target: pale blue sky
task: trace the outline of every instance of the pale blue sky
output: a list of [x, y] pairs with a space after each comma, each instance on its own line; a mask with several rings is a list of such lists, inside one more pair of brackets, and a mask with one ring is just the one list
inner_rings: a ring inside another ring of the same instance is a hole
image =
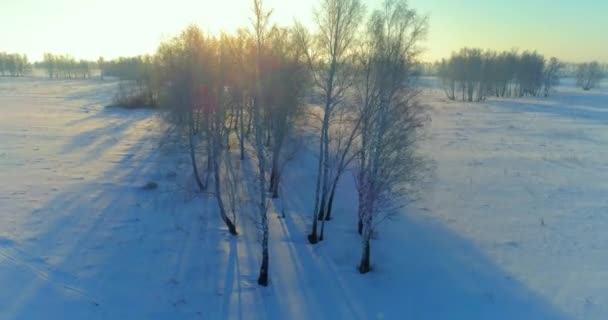
[[[249, 26], [251, 0], [179, 0], [163, 1], [141, 0], [0, 0], [0, 51], [23, 52], [35, 60], [40, 58], [43, 52], [68, 53], [80, 58], [94, 59], [99, 56], [113, 57], [153, 52], [161, 39], [172, 35], [191, 23], [196, 23], [209, 32], [232, 31], [241, 26]], [[599, 60], [608, 63], [608, 0], [501, 0], [410, 0], [411, 6], [431, 16], [429, 33], [424, 45], [426, 49], [424, 58], [429, 61], [449, 55], [453, 51], [465, 46], [508, 50], [514, 48], [536, 50], [548, 56], [554, 56], [567, 61]], [[266, 6], [274, 8], [273, 22], [288, 24], [296, 18], [310, 24], [313, 6], [318, 0], [265, 0]], [[369, 10], [377, 5], [381, 0], [363, 0]]]

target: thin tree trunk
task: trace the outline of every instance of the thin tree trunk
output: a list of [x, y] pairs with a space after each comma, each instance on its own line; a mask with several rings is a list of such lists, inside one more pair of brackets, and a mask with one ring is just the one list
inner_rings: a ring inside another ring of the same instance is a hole
[[207, 190], [206, 189], [206, 184], [203, 184], [203, 183], [200, 178], [198, 170], [193, 139], [192, 134], [188, 134], [189, 137], [190, 153], [193, 170], [193, 175], [194, 173], [195, 180], [201, 191]]
[[262, 286], [267, 286], [268, 284], [268, 273], [269, 265], [268, 242], [268, 233], [267, 230], [264, 234], [262, 241], [262, 248], [263, 246], [262, 255], [262, 263], [260, 269], [258, 280], [258, 284]]
[[250, 114], [249, 113], [248, 122], [246, 136], [249, 136], [251, 132], [252, 122], [252, 118], [254, 117]]
[[321, 222], [321, 226], [320, 230], [319, 241], [323, 241], [324, 239], [324, 232], [325, 220], [324, 218]]
[[280, 181], [280, 169], [279, 171], [280, 163], [280, 152], [282, 145], [282, 139], [278, 139], [275, 141], [275, 145], [273, 149], [272, 161], [272, 165], [269, 190], [272, 194], [272, 198], [278, 198], [279, 194], [278, 193], [278, 188]]
[[[318, 242], [317, 231], [317, 221], [318, 217], [317, 212], [319, 205], [319, 195], [321, 184], [322, 171], [323, 155], [323, 138], [321, 138], [319, 142], [319, 158], [317, 168], [317, 175], [315, 191], [315, 201], [313, 210], [312, 229], [311, 233], [308, 235], [308, 239], [311, 244], [315, 244]], [[322, 131], [325, 130], [323, 126]]]
[[322, 193], [321, 204], [319, 209], [318, 218], [320, 220], [324, 220], [325, 216], [326, 203], [327, 199], [328, 187], [329, 163], [329, 117], [327, 117], [326, 121], [326, 129], [323, 134], [323, 141], [324, 145], [323, 154], [324, 152], [323, 161], [323, 170], [322, 187], [321, 189]]
[[278, 169], [277, 169], [276, 165], [273, 165], [271, 172], [270, 181], [270, 186], [269, 190], [271, 193], [273, 198], [275, 199], [279, 197], [278, 191], [279, 179]]
[[331, 215], [333, 204], [334, 197], [337, 187], [337, 181], [333, 183], [329, 198], [326, 211], [325, 218], [327, 221], [331, 220]]
[[244, 124], [244, 108], [243, 101], [241, 101], [240, 106], [240, 133], [240, 159], [244, 161], [245, 156], [244, 139], [245, 141]]
[[207, 153], [208, 151], [207, 158], [207, 167], [206, 171], [203, 185], [208, 187], [209, 183], [209, 179], [211, 174], [213, 170], [213, 148], [212, 143], [208, 138], [207, 143]]
[[[365, 274], [371, 270], [370, 265], [370, 241], [369, 236], [366, 235], [362, 241], [362, 255], [359, 267], [359, 271], [361, 274]], [[365, 232], [368, 233], [368, 231]]]
[[[229, 230], [232, 235], [237, 235], [236, 227], [227, 215], [221, 195], [221, 182], [220, 178], [221, 174], [221, 170], [219, 158], [220, 157], [218, 148], [219, 148], [218, 144], [214, 148], [215, 153], [213, 157], [214, 165], [213, 164], [214, 177], [215, 191], [216, 199], [220, 212], [221, 219], [225, 223]], [[216, 143], [220, 143], [217, 140]], [[218, 140], [220, 138], [215, 138]]]

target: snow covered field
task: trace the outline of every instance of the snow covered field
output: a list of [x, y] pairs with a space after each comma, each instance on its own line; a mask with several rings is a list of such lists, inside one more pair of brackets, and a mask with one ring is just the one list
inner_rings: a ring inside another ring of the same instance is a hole
[[[424, 88], [421, 96], [432, 118], [422, 150], [433, 162], [432, 182], [425, 188], [423, 198], [380, 228], [379, 238], [372, 243], [373, 273], [359, 276], [356, 267], [361, 249], [355, 227], [356, 206], [350, 180], [345, 178], [335, 209], [335, 217], [327, 226], [327, 240], [314, 247], [306, 242], [313, 189], [313, 155], [303, 153], [285, 170], [286, 219], [271, 213], [270, 287], [261, 289], [256, 283], [260, 256], [255, 231], [247, 214], [237, 217], [238, 237], [231, 237], [220, 222], [213, 197], [194, 193], [187, 157], [164, 145], [157, 116], [153, 111], [104, 109], [116, 87], [116, 82], [0, 78], [0, 319], [604, 319], [608, 318], [608, 113], [608, 86], [584, 94], [567, 81], [551, 98], [492, 100], [478, 104], [447, 101], [439, 90]], [[151, 180], [160, 184], [157, 190], [145, 190], [141, 187]]]

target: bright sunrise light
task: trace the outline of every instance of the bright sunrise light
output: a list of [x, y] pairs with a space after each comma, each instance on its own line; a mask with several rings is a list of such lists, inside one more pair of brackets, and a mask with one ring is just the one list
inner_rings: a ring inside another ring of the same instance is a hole
[[[196, 23], [208, 32], [233, 31], [240, 27], [250, 27], [251, 3], [246, 0], [223, 0], [219, 1], [201, 0], [150, 1], [138, 0], [94, 0], [90, 1], [70, 0], [29, 0], [17, 1], [5, 0], [0, 5], [4, 17], [0, 22], [0, 50], [11, 52], [24, 52], [33, 60], [41, 60], [43, 52], [66, 53], [85, 59], [95, 59], [100, 56], [110, 58], [154, 52], [160, 40], [174, 35], [189, 24]], [[608, 20], [604, 17], [608, 9], [608, 2], [599, 0], [563, 1], [536, 0], [492, 1], [410, 0], [411, 5], [431, 17], [428, 37], [423, 45], [426, 49], [423, 55], [423, 60], [432, 61], [445, 57], [464, 46], [503, 50], [515, 48], [522, 50], [536, 50], [548, 56], [555, 56], [565, 61], [578, 62], [589, 60], [608, 62], [608, 44], [605, 32], [608, 28]], [[288, 26], [295, 18], [312, 27], [312, 10], [315, 4], [315, 0], [269, 0], [267, 5], [273, 8], [272, 22]], [[378, 0], [366, 0], [365, 4], [370, 9], [382, 1]]]
[[0, 0], [0, 320], [608, 320], [608, 0]]

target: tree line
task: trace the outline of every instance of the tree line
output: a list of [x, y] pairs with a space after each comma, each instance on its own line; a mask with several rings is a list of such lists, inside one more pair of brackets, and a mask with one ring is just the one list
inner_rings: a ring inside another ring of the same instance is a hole
[[79, 60], [67, 54], [60, 54], [44, 53], [42, 62], [37, 63], [37, 67], [45, 69], [48, 76], [53, 79], [89, 79], [93, 77], [93, 72], [96, 68], [96, 63], [94, 62], [81, 59]]
[[577, 85], [584, 90], [589, 90], [596, 87], [604, 76], [606, 72], [598, 62], [575, 64], [564, 64], [554, 57], [547, 60], [544, 56], [536, 52], [525, 51], [521, 53], [514, 51], [499, 52], [474, 48], [464, 48], [457, 52], [453, 53], [449, 59], [443, 59], [434, 65], [424, 64], [420, 66], [421, 72], [428, 74], [436, 74], [441, 80], [446, 95], [450, 100], [475, 101], [481, 101], [490, 96], [501, 97], [548, 96], [560, 82], [560, 78], [569, 72], [562, 72], [565, 67], [576, 71], [572, 75], [576, 77]]
[[28, 57], [24, 54], [12, 53], [0, 52], [0, 76], [5, 76], [20, 77], [26, 75], [31, 69], [31, 65], [28, 60]]
[[[253, 0], [252, 25], [233, 34], [209, 35], [194, 25], [161, 44], [153, 56], [103, 62], [103, 74], [135, 79], [145, 90], [134, 90], [134, 95], [148, 95], [157, 102], [177, 142], [189, 156], [193, 179], [199, 190], [214, 197], [221, 220], [232, 235], [238, 235], [239, 229], [236, 218], [246, 212], [255, 212], [253, 217], [259, 233], [261, 259], [258, 283], [264, 286], [268, 284], [270, 264], [269, 210], [273, 205], [278, 213], [285, 214], [284, 199], [296, 195], [286, 194], [283, 179], [289, 161], [295, 158], [303, 139], [299, 131], [310, 126], [314, 128], [318, 157], [314, 166], [314, 200], [310, 205], [310, 231], [306, 237], [311, 245], [327, 240], [332, 216], [337, 214], [352, 215], [353, 227], [361, 236], [361, 257], [358, 267], [361, 274], [371, 271], [371, 241], [378, 225], [389, 216], [394, 214], [412, 198], [425, 164], [415, 151], [418, 133], [424, 121], [423, 113], [417, 102], [413, 81], [417, 73], [418, 45], [425, 34], [428, 22], [403, 0], [386, 0], [381, 8], [366, 15], [360, 0], [320, 0], [315, 15], [318, 29], [310, 31], [300, 22], [286, 28], [270, 24], [272, 11], [264, 8], [261, 0]], [[357, 212], [334, 212], [332, 208], [340, 181], [348, 170], [353, 172], [356, 188], [350, 196], [359, 200]], [[241, 209], [242, 202], [255, 204], [248, 210]], [[253, 169], [246, 172], [241, 164], [250, 163]], [[248, 195], [247, 201], [240, 198], [243, 192]], [[316, 106], [308, 105], [310, 101], [318, 102]]]
[[102, 79], [106, 76], [119, 78], [125, 80], [139, 80], [149, 78], [155, 62], [153, 56], [147, 55], [141, 55], [143, 56], [127, 57], [119, 57], [115, 59], [106, 61], [103, 57], [100, 57], [97, 62], [98, 67], [100, 71], [100, 76]]
[[447, 97], [452, 100], [460, 99], [464, 101], [482, 101], [489, 96], [502, 97], [547, 96], [555, 86], [559, 84], [559, 77], [562, 64], [555, 57], [547, 61], [544, 56], [535, 52], [526, 51], [521, 53], [515, 51], [497, 52], [489, 50], [484, 51], [480, 49], [464, 48], [457, 52], [453, 53], [449, 59], [443, 59], [438, 65], [438, 74], [442, 82]]

